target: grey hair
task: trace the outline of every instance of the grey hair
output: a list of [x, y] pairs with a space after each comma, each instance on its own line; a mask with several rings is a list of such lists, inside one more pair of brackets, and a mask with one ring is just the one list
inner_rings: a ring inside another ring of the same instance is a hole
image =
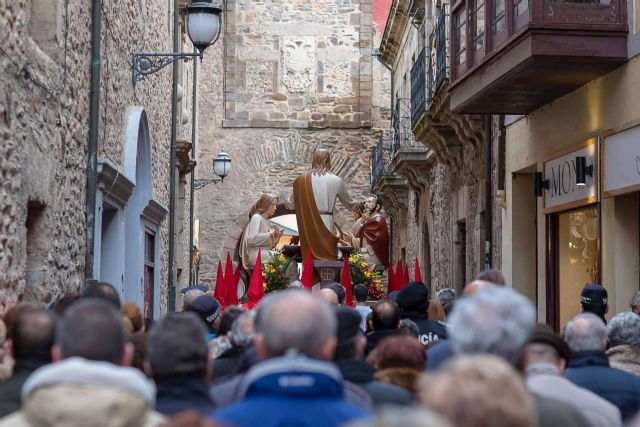
[[632, 312], [624, 312], [618, 314], [612, 318], [607, 327], [607, 338], [610, 346], [612, 347], [622, 345], [640, 346], [640, 316]]
[[637, 291], [630, 300], [629, 304], [631, 309], [632, 308], [635, 306], [640, 306], [640, 291]]
[[183, 304], [185, 304], [189, 307], [191, 307], [192, 306], [194, 301], [199, 297], [205, 295], [206, 293], [201, 290], [197, 289], [193, 289], [187, 292], [186, 292], [183, 298]]
[[257, 313], [253, 310], [242, 313], [233, 323], [231, 331], [232, 331], [232, 338], [231, 340], [234, 345], [241, 347], [247, 347], [252, 345], [255, 334], [254, 321]]
[[445, 311], [445, 315], [448, 316], [454, 306], [456, 299], [456, 291], [451, 288], [444, 288], [439, 290], [436, 294], [437, 299], [442, 305]]
[[258, 315], [258, 330], [264, 337], [264, 344], [269, 355], [273, 357], [283, 355], [291, 349], [313, 358], [320, 358], [327, 340], [336, 335], [337, 327], [336, 317], [332, 310], [318, 298], [303, 292], [284, 292], [262, 302], [261, 311]]
[[396, 407], [390, 406], [383, 409], [377, 413], [375, 418], [370, 419], [366, 421], [359, 421], [351, 423], [345, 425], [345, 427], [451, 427], [452, 424], [434, 412], [421, 407]]
[[401, 322], [401, 327], [399, 328], [402, 332], [415, 337], [418, 338], [420, 334], [420, 331], [418, 325], [413, 321], [409, 319], [402, 319]]
[[535, 324], [535, 311], [531, 302], [525, 297], [510, 288], [492, 286], [481, 290], [471, 296], [465, 297], [458, 301], [450, 316], [447, 330], [455, 353], [471, 354], [476, 353], [490, 354], [502, 357], [514, 365], [520, 361], [522, 355], [523, 347], [532, 331]]
[[564, 331], [564, 338], [572, 352], [591, 351], [600, 351], [604, 350], [607, 330], [606, 326], [600, 317], [592, 313], [583, 313], [576, 316], [571, 320], [567, 324]]

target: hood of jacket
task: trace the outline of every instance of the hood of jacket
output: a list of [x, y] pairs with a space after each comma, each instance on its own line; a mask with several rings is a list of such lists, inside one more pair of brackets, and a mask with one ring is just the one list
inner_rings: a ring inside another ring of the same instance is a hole
[[136, 425], [144, 425], [153, 405], [155, 396], [155, 387], [141, 372], [133, 368], [121, 367], [105, 362], [90, 361], [79, 358], [71, 358], [39, 369], [25, 382], [22, 392], [23, 405], [22, 412], [29, 424], [35, 427], [63, 426], [70, 427], [89, 427], [98, 426], [121, 427]]
[[640, 375], [640, 346], [620, 345], [608, 349], [606, 353], [609, 360], [610, 366], [619, 369], [632, 373], [636, 375]]
[[321, 398], [342, 398], [343, 394], [342, 377], [337, 367], [330, 363], [299, 356], [284, 356], [265, 361], [251, 368], [245, 376], [240, 387], [240, 394], [248, 398], [268, 396], [272, 397]]
[[578, 368], [592, 366], [602, 366], [609, 367], [609, 362], [607, 356], [603, 351], [586, 351], [582, 352], [573, 352], [569, 361], [568, 360], [567, 368]]

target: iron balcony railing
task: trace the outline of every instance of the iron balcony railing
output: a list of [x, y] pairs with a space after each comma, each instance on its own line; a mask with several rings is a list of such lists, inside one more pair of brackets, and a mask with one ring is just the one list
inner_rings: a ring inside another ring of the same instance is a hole
[[392, 134], [391, 157], [392, 159], [400, 149], [416, 149], [425, 147], [422, 144], [416, 141], [412, 129], [411, 111], [410, 100], [403, 98], [399, 98], [396, 102], [392, 118]]
[[447, 54], [449, 41], [447, 28], [448, 14], [448, 5], [445, 5], [438, 14], [435, 21], [435, 25], [429, 37], [429, 51], [427, 77], [427, 103], [431, 101], [443, 82], [449, 79], [449, 62]]
[[411, 126], [413, 127], [418, 121], [423, 113], [425, 112], [427, 99], [426, 98], [425, 73], [426, 69], [426, 48], [421, 51], [421, 52], [411, 70]]
[[373, 150], [371, 154], [370, 169], [371, 167], [370, 176], [370, 188], [372, 189], [377, 186], [383, 176], [388, 173], [390, 144], [388, 132], [381, 132], [379, 141]]

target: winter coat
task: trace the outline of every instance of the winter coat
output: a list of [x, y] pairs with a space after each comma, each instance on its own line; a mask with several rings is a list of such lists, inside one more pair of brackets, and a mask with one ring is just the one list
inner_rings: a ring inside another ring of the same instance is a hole
[[374, 379], [375, 370], [372, 366], [365, 362], [360, 360], [338, 360], [334, 362], [338, 367], [344, 379], [358, 386], [371, 396], [374, 405], [409, 405], [415, 403], [415, 398], [410, 392], [400, 387], [382, 382]]
[[577, 385], [591, 391], [612, 403], [619, 408], [624, 422], [630, 419], [640, 410], [640, 378], [626, 372], [610, 367], [606, 354], [602, 352], [575, 352], [570, 359], [564, 376]]
[[440, 366], [453, 357], [452, 345], [450, 340], [446, 340], [440, 342], [436, 344], [427, 349], [427, 364], [426, 371], [433, 371], [438, 370]]
[[639, 376], [640, 376], [640, 346], [621, 345], [610, 348], [606, 353], [611, 367]]
[[402, 319], [408, 319], [416, 323], [419, 329], [419, 334], [418, 338], [420, 343], [425, 346], [429, 345], [432, 342], [440, 340], [447, 340], [446, 324], [443, 321], [429, 320], [425, 312], [418, 314], [413, 314], [405, 315]]
[[532, 397], [534, 398], [536, 414], [539, 427], [586, 427], [591, 426], [589, 422], [579, 411], [569, 404], [541, 395], [535, 392], [531, 392]]
[[367, 341], [365, 349], [365, 356], [372, 352], [383, 339], [387, 337], [400, 334], [402, 332], [398, 329], [384, 329], [370, 332], [367, 336]]
[[214, 404], [209, 395], [208, 388], [208, 384], [204, 380], [191, 377], [178, 377], [174, 378], [155, 378], [157, 390], [155, 408], [157, 412], [167, 416], [173, 416], [180, 412], [190, 409], [195, 411], [204, 416], [210, 414], [214, 409]]
[[[243, 399], [244, 393], [243, 385], [246, 379], [247, 373], [242, 373], [234, 376], [225, 377], [213, 382], [209, 389], [210, 395], [214, 402], [215, 407], [218, 409], [224, 408], [236, 403]], [[371, 397], [362, 389], [356, 385], [348, 381], [342, 381], [343, 393], [346, 401], [364, 411], [371, 411], [373, 407], [373, 403]], [[254, 363], [253, 367], [260, 366], [264, 361], [258, 363]], [[245, 355], [245, 358], [249, 352], [249, 349]]]
[[21, 403], [21, 391], [24, 383], [33, 372], [44, 365], [44, 363], [32, 361], [18, 360], [14, 366], [13, 375], [0, 383], [0, 418], [10, 414], [19, 410]]
[[562, 376], [557, 366], [550, 363], [537, 363], [528, 367], [525, 371], [526, 383], [529, 390], [549, 398], [564, 402], [572, 406], [588, 419], [593, 427], [621, 427], [622, 423], [620, 411], [616, 406], [592, 392], [576, 385]]
[[220, 356], [215, 359], [213, 363], [213, 380], [228, 376], [237, 373], [243, 361], [246, 349], [244, 347], [232, 346], [232, 347], [223, 352]]
[[155, 396], [155, 387], [141, 372], [133, 368], [121, 367], [105, 362], [88, 361], [80, 358], [71, 358], [44, 367], [34, 372], [25, 382], [22, 392], [22, 407], [20, 411], [0, 420], [0, 427], [155, 427], [164, 422], [164, 418], [150, 409], [153, 405]]
[[351, 421], [367, 417], [367, 413], [345, 401], [343, 395], [342, 378], [336, 367], [329, 363], [298, 357], [280, 357], [263, 362], [250, 370], [242, 381], [241, 392], [245, 397], [242, 401], [213, 415], [213, 419], [226, 425], [241, 427], [259, 426], [264, 427], [273, 427], [287, 425], [301, 427], [325, 427], [340, 426]]

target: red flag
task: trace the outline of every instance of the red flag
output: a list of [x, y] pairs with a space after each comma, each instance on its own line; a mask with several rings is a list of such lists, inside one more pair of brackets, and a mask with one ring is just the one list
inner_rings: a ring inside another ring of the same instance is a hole
[[227, 253], [227, 257], [224, 276], [225, 276], [225, 287], [226, 291], [225, 296], [225, 306], [234, 305], [238, 305], [237, 288], [237, 281], [234, 285], [233, 280], [233, 268], [231, 260], [229, 253]]
[[306, 256], [305, 255], [301, 281], [306, 289], [311, 292], [313, 285], [313, 279], [312, 252], [311, 245], [309, 245]]
[[390, 293], [394, 291], [395, 285], [395, 273], [392, 265], [390, 261], [387, 268], [388, 274], [388, 278], [387, 295]]
[[345, 303], [349, 306], [354, 306], [350, 274], [348, 261], [348, 257], [345, 257], [343, 266], [342, 271], [340, 283], [345, 289], [346, 293]]
[[417, 282], [422, 282], [421, 272], [420, 269], [420, 265], [417, 257], [416, 256], [415, 262], [414, 281]]
[[410, 279], [408, 266], [405, 263], [404, 267], [403, 282], [404, 282], [402, 287], [403, 289], [405, 285], [409, 283]]
[[248, 302], [243, 305], [245, 308], [252, 309], [257, 306], [264, 295], [262, 272], [261, 251], [257, 254], [256, 264], [252, 274], [248, 291], [247, 295], [248, 297]]
[[221, 260], [219, 259], [218, 267], [217, 269], [216, 284], [214, 293], [214, 297], [219, 301], [222, 306], [224, 306], [225, 297], [226, 289], [224, 277], [223, 273]]
[[239, 284], [240, 276], [240, 262], [238, 262], [236, 266], [235, 270], [233, 274], [233, 283], [237, 286], [238, 282]]

